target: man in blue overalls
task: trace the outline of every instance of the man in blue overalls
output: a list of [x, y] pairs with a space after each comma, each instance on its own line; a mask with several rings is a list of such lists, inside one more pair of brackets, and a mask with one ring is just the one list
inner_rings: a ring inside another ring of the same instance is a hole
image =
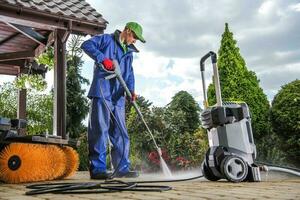
[[91, 105], [88, 128], [89, 159], [90, 163], [90, 175], [92, 179], [104, 179], [109, 178], [111, 174], [106, 171], [106, 154], [108, 137], [113, 146], [111, 152], [112, 162], [116, 173], [116, 177], [138, 177], [137, 171], [130, 171], [129, 150], [129, 139], [125, 122], [125, 94], [124, 90], [116, 78], [108, 80], [104, 79], [108, 74], [102, 67], [109, 71], [114, 70], [114, 66], [112, 60], [117, 60], [120, 66], [122, 76], [128, 87], [132, 95], [131, 102], [137, 98], [134, 92], [134, 74], [132, 66], [133, 56], [133, 52], [139, 52], [133, 44], [138, 40], [145, 43], [142, 33], [142, 28], [137, 22], [128, 22], [122, 32], [118, 30], [111, 34], [97, 35], [84, 42], [81, 47], [87, 55], [88, 55], [95, 61], [95, 65], [93, 79], [88, 95], [91, 100]]

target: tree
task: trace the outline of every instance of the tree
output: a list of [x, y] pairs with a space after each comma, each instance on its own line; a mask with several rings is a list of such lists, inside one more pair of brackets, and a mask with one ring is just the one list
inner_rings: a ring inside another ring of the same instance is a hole
[[[193, 163], [199, 162], [201, 161], [196, 159], [197, 157], [199, 160], [199, 156], [204, 149], [201, 148], [202, 145], [197, 146], [200, 137], [201, 139], [206, 138], [203, 130], [199, 129], [200, 125], [200, 120], [199, 118], [200, 110], [199, 106], [192, 96], [188, 92], [184, 91], [180, 91], [172, 97], [172, 101], [166, 106], [164, 116], [165, 125], [167, 130], [165, 136], [166, 146], [170, 155], [172, 159], [176, 159], [181, 158], [187, 159]], [[207, 139], [201, 140], [203, 143]]]
[[271, 120], [273, 127], [274, 131], [279, 137], [283, 141], [282, 144], [283, 149], [286, 153], [290, 161], [291, 161], [295, 164], [300, 165], [300, 133], [300, 80], [296, 80], [291, 82], [283, 86], [275, 96], [272, 102], [271, 115]]
[[[147, 157], [147, 154], [155, 148], [152, 138], [146, 128], [144, 124], [140, 118], [132, 105], [127, 100], [126, 107], [126, 122], [131, 145], [130, 150], [130, 159], [132, 162], [133, 166], [137, 166], [142, 164], [142, 158]], [[152, 113], [151, 107], [152, 103], [147, 100], [142, 96], [138, 96], [136, 101], [142, 114], [154, 137], [158, 144], [161, 145], [160, 133], [161, 129], [156, 125], [160, 121], [153, 118], [157, 117]]]
[[[27, 128], [27, 134], [39, 134], [48, 132], [51, 133], [52, 131], [52, 124], [53, 102], [53, 94], [46, 94], [40, 93], [32, 89], [28, 89], [27, 98], [27, 119], [28, 123]], [[12, 83], [6, 83], [0, 87], [0, 116], [10, 118], [17, 118], [17, 96], [18, 88]]]
[[[82, 84], [89, 84], [89, 81], [81, 75], [81, 69], [83, 64], [82, 57], [82, 51], [80, 47], [82, 40], [81, 36], [72, 35], [71, 39], [68, 41], [67, 62], [67, 72], [66, 83], [67, 101], [66, 106], [67, 108], [66, 127], [70, 137], [73, 138], [78, 138], [83, 131], [84, 133], [85, 127], [82, 122], [85, 118], [88, 113], [89, 108], [87, 99], [85, 96], [85, 91], [81, 87]], [[38, 58], [39, 63], [47, 65], [49, 69], [52, 69], [54, 65], [54, 53], [53, 48], [50, 48]]]
[[30, 134], [36, 134], [47, 133], [51, 134], [53, 130], [53, 93], [47, 94], [31, 92], [29, 91], [28, 95], [27, 96], [28, 99], [27, 104], [27, 111], [28, 121], [27, 132]]
[[199, 114], [200, 110], [199, 106], [192, 96], [187, 92], [185, 91], [180, 91], [172, 97], [172, 101], [167, 105], [166, 112], [166, 116], [165, 121], [169, 122], [170, 126], [169, 128], [173, 130], [176, 134], [191, 133], [193, 133], [200, 125]]
[[54, 67], [54, 49], [51, 45], [51, 47], [48, 47], [45, 52], [40, 55], [37, 59], [38, 63], [46, 65], [49, 70], [53, 69]]
[[[255, 139], [261, 138], [269, 133], [270, 127], [268, 117], [269, 107], [269, 103], [265, 94], [264, 94], [262, 89], [259, 85], [259, 81], [256, 76], [254, 72], [247, 70], [246, 64], [239, 51], [239, 49], [236, 45], [236, 41], [233, 37], [233, 33], [229, 29], [227, 22], [225, 25], [225, 30], [222, 36], [221, 44], [220, 48], [218, 52], [218, 65], [220, 80], [221, 90], [223, 101], [243, 101], [247, 103], [250, 110], [253, 130]], [[210, 105], [214, 104], [216, 102], [214, 85], [210, 84], [208, 91], [208, 98]]]
[[[151, 105], [153, 104], [140, 95], [137, 100], [137, 101], [144, 118], [158, 145], [167, 159], [165, 160], [167, 163], [180, 168], [188, 166], [199, 166], [207, 149], [207, 137], [205, 131], [200, 127], [199, 114], [199, 106], [190, 94], [184, 91], [181, 91], [175, 94], [171, 102], [165, 107], [156, 107]], [[126, 121], [131, 142], [130, 155], [130, 159], [132, 162], [132, 166], [136, 166], [143, 165], [143, 167], [151, 171], [159, 168], [159, 166], [153, 166], [153, 162], [151, 162], [151, 155], [157, 158], [156, 153], [156, 149], [154, 144], [152, 138], [134, 109], [127, 101], [126, 108]], [[186, 161], [183, 167], [182, 165], [182, 161]]]
[[73, 35], [70, 40], [68, 44], [68, 48], [67, 75], [66, 81], [67, 91], [67, 131], [70, 135], [70, 137], [74, 138], [78, 138], [82, 132], [84, 132], [85, 127], [82, 123], [88, 113], [89, 108], [87, 99], [85, 96], [85, 91], [81, 87], [82, 84], [89, 84], [88, 80], [81, 76], [81, 69], [83, 64], [82, 57], [82, 51], [80, 47], [82, 41], [82, 37]]
[[0, 86], [0, 115], [1, 117], [12, 118], [16, 118], [17, 114], [17, 99], [18, 93], [17, 88], [13, 85], [15, 84], [9, 83], [8, 82], [1, 85]]

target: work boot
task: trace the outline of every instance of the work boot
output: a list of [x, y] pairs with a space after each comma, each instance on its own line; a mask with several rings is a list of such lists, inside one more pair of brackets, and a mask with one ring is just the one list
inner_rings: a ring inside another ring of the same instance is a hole
[[93, 179], [102, 180], [109, 179], [111, 177], [112, 173], [108, 172], [104, 172], [92, 173], [90, 171], [90, 178]]
[[136, 171], [129, 171], [127, 172], [117, 172], [115, 176], [115, 177], [120, 178], [135, 178], [139, 176], [139, 173]]

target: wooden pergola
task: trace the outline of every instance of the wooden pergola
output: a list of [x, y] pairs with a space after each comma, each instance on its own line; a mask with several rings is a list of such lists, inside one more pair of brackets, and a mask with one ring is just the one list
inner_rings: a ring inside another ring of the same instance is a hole
[[[0, 0], [0, 74], [18, 76], [26, 72], [26, 66], [33, 62], [34, 58], [41, 54], [48, 46], [54, 46], [54, 106], [53, 129], [53, 135], [60, 136], [64, 139], [67, 139], [66, 130], [66, 42], [70, 34], [89, 35], [102, 34], [108, 22], [93, 8], [83, 0]], [[18, 101], [18, 108], [17, 117], [21, 119], [26, 119], [26, 90], [19, 90]]]

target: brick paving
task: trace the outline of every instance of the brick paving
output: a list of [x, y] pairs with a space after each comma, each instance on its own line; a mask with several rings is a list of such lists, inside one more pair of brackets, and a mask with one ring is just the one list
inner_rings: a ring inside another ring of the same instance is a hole
[[[124, 192], [89, 194], [45, 194], [30, 196], [25, 195], [26, 190], [27, 192], [26, 184], [0, 184], [0, 200], [25, 200], [30, 199], [35, 200], [79, 200], [110, 199], [108, 200], [127, 199], [142, 200], [149, 199], [149, 200], [164, 199], [240, 199], [300, 199], [300, 178], [295, 176], [286, 176], [288, 175], [272, 172], [267, 177], [263, 174], [263, 181], [252, 183], [248, 182], [238, 183], [232, 183], [225, 181], [211, 182], [201, 178], [196, 180], [188, 181], [164, 183], [158, 183], [158, 185], [167, 185], [172, 187], [173, 189], [169, 191], [161, 192]], [[72, 179], [60, 181], [60, 183], [65, 182], [96, 182], [90, 180], [87, 172], [78, 172]], [[144, 180], [148, 180], [150, 176], [142, 176], [137, 179], [126, 179], [129, 181], [138, 180], [136, 181]], [[155, 176], [151, 179], [158, 180]]]

